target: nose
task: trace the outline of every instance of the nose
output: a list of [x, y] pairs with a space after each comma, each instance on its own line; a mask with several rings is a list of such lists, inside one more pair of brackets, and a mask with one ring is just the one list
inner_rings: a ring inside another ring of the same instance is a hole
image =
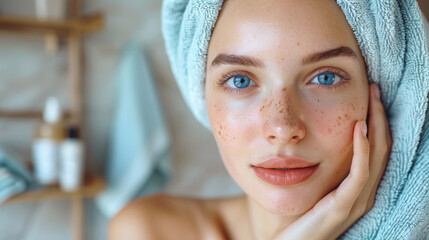
[[306, 133], [305, 127], [301, 119], [299, 119], [299, 112], [293, 109], [298, 109], [298, 107], [294, 107], [292, 101], [279, 101], [277, 106], [274, 104], [271, 108], [267, 109], [265, 119], [266, 117], [263, 127], [264, 137], [272, 144], [292, 144], [297, 143], [303, 139]]

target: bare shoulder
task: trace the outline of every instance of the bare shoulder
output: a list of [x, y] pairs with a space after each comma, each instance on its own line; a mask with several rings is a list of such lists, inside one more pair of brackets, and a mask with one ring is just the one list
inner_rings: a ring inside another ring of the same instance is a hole
[[205, 201], [195, 199], [175, 197], [160, 194], [134, 200], [121, 210], [111, 221], [109, 225], [109, 239], [113, 240], [120, 239], [126, 239], [130, 240], [139, 239], [173, 239], [179, 236], [182, 239], [204, 239], [204, 235], [210, 234], [211, 236], [222, 233], [215, 223], [219, 222], [217, 214], [215, 202], [208, 203]]

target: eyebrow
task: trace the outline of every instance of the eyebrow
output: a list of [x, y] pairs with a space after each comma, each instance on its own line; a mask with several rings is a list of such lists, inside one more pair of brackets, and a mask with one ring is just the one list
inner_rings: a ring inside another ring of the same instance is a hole
[[264, 66], [263, 62], [255, 58], [248, 56], [243, 55], [227, 54], [224, 53], [217, 55], [211, 64], [211, 68], [224, 64], [227, 65], [240, 65], [247, 66], [260, 67], [264, 67]]
[[[264, 67], [264, 63], [258, 59], [254, 58], [250, 56], [230, 54], [223, 53], [216, 56], [212, 62], [210, 68], [211, 68], [225, 64], [226, 65], [239, 65], [257, 67]], [[352, 58], [357, 60], [357, 55], [355, 51], [348, 47], [343, 46], [325, 51], [312, 54], [302, 59], [302, 64], [305, 65], [336, 57], [347, 57]]]
[[313, 54], [310, 55], [304, 58], [303, 57], [302, 64], [304, 65], [314, 63], [331, 58], [338, 57], [348, 57], [357, 60], [358, 58], [356, 52], [349, 47], [341, 46], [341, 47], [321, 52]]

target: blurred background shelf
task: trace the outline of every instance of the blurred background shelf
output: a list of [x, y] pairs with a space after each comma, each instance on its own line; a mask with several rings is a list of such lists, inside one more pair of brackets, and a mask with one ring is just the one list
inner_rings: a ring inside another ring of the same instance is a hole
[[93, 32], [99, 30], [103, 27], [104, 23], [104, 15], [101, 13], [93, 13], [93, 14], [81, 17], [78, 19], [56, 20], [43, 20], [35, 18], [14, 16], [0, 15], [0, 30], [5, 31], [22, 32], [22, 31], [42, 34], [53, 33], [59, 36], [66, 36], [69, 34], [83, 34]]
[[[0, 108], [0, 118], [19, 119], [42, 119], [43, 115], [43, 111], [33, 110], [23, 110], [19, 111], [13, 110], [1, 110]], [[71, 114], [70, 111], [64, 111], [62, 117], [63, 115], [63, 118], [67, 120], [67, 119], [71, 118]]]
[[[94, 13], [87, 15], [80, 15], [80, 9], [81, 5], [80, 0], [70, 0], [67, 9], [67, 18], [61, 19], [42, 19], [34, 17], [30, 17], [6, 15], [0, 15], [0, 31], [15, 34], [18, 38], [21, 35], [39, 35], [45, 38], [45, 49], [48, 54], [55, 54], [60, 46], [60, 40], [64, 40], [65, 44], [60, 47], [67, 46], [67, 57], [68, 59], [67, 70], [69, 101], [69, 106], [66, 112], [63, 116], [67, 121], [80, 129], [82, 144], [86, 146], [86, 129], [83, 122], [83, 116], [85, 112], [83, 108], [85, 85], [83, 79], [83, 71], [84, 51], [82, 39], [85, 34], [91, 33], [103, 29], [105, 19], [103, 13]], [[71, 203], [70, 211], [72, 218], [72, 239], [76, 240], [80, 240], [84, 239], [85, 227], [84, 220], [86, 211], [83, 202], [84, 198], [88, 198], [93, 197], [105, 188], [105, 183], [102, 177], [94, 174], [86, 173], [83, 185], [79, 190], [72, 192], [68, 192], [62, 191], [58, 185], [32, 190], [16, 195], [7, 200], [5, 203], [40, 201], [58, 198], [69, 199]], [[42, 112], [38, 109], [12, 110], [0, 109], [0, 118], [25, 119], [33, 120], [38, 119], [42, 119]], [[86, 151], [84, 152], [85, 159], [92, 159]]]
[[16, 195], [7, 200], [4, 204], [11, 203], [29, 201], [36, 201], [49, 199], [60, 198], [71, 198], [76, 197], [80, 198], [93, 197], [105, 188], [105, 183], [102, 177], [94, 175], [87, 174], [84, 179], [83, 186], [79, 190], [71, 192], [65, 192], [60, 189], [59, 185], [55, 185], [46, 187], [41, 187], [40, 189], [30, 190], [26, 192]]

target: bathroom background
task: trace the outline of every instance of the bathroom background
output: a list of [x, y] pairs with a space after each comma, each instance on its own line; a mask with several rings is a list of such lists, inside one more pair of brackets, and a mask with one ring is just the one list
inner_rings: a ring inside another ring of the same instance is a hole
[[[87, 138], [86, 148], [89, 156], [87, 166], [88, 171], [99, 173], [106, 172], [111, 150], [114, 146], [115, 120], [119, 118], [120, 99], [125, 97], [120, 91], [126, 76], [122, 76], [121, 69], [128, 61], [127, 53], [145, 60], [151, 70], [141, 73], [150, 75], [148, 80], [156, 86], [158, 103], [161, 109], [169, 142], [168, 153], [172, 170], [169, 183], [166, 188], [168, 193], [196, 196], [211, 196], [216, 192], [227, 195], [233, 195], [240, 191], [229, 178], [223, 166], [214, 141], [210, 133], [199, 124], [185, 105], [173, 78], [165, 51], [160, 24], [161, 0], [80, 0], [82, 15], [98, 12], [104, 13], [104, 27], [100, 30], [84, 36], [82, 43], [83, 51], [84, 115], [85, 134]], [[55, 54], [46, 53], [44, 36], [0, 31], [0, 110], [8, 110], [43, 109], [47, 97], [54, 96], [58, 98], [63, 109], [69, 108], [70, 103], [67, 74], [68, 70], [67, 44], [61, 42]], [[0, 204], [0, 240], [61, 239], [72, 239], [70, 199], [47, 199], [42, 201], [16, 202]], [[17, 158], [12, 160], [31, 161], [33, 134], [39, 119], [12, 119], [0, 117], [0, 149]], [[88, 198], [85, 202], [85, 239], [107, 239], [107, 228], [109, 211], [104, 210], [94, 203], [94, 198]], [[0, 0], [0, 15], [35, 17], [35, 0]], [[143, 102], [135, 108], [150, 109]]]
[[[161, 30], [160, 15], [162, 0], [81, 0], [80, 12], [84, 15], [100, 11], [104, 16], [104, 27], [100, 30], [84, 36], [82, 43], [83, 60], [84, 106], [83, 119], [88, 157], [85, 170], [103, 175], [106, 186], [101, 195], [85, 199], [84, 230], [84, 239], [107, 239], [107, 229], [109, 217], [131, 198], [158, 189], [160, 185], [146, 186], [147, 180], [152, 178], [151, 171], [159, 170], [163, 173], [154, 182], [168, 182], [163, 190], [171, 194], [203, 197], [239, 195], [241, 190], [231, 180], [223, 166], [214, 140], [209, 132], [198, 123], [185, 105], [174, 80], [165, 51]], [[68, 67], [67, 44], [61, 42], [56, 53], [46, 53], [45, 48], [45, 38], [41, 35], [18, 34], [0, 31], [0, 110], [43, 109], [47, 97], [56, 96], [64, 109], [69, 107], [70, 101], [67, 76]], [[70, 198], [56, 198], [37, 201], [0, 203], [0, 240], [61, 239], [75, 239], [71, 225]], [[32, 154], [31, 150], [34, 130], [39, 120], [0, 118], [0, 157], [3, 151], [13, 157], [8, 161], [31, 162]], [[12, 15], [35, 17], [35, 0], [0, 0], [0, 15]], [[156, 126], [164, 137], [157, 157], [147, 155], [148, 149], [154, 148], [155, 139], [141, 133], [152, 127], [151, 116], [144, 115], [133, 119], [132, 112], [158, 112], [163, 121]], [[122, 192], [116, 189], [124, 184], [132, 184], [134, 180], [138, 182], [134, 189]], [[422, 0], [421, 7], [429, 17], [429, 1]], [[152, 84], [156, 95], [141, 94]], [[111, 196], [119, 192], [125, 196], [119, 199]], [[130, 174], [132, 166], [141, 166]], [[109, 172], [109, 166], [118, 167]], [[135, 89], [134, 95], [126, 92]], [[157, 110], [152, 107], [158, 105], [162, 108]], [[134, 135], [121, 143], [130, 134]], [[127, 174], [133, 177], [124, 179]], [[0, 196], [3, 189], [0, 183]], [[108, 176], [114, 180], [108, 181]]]

